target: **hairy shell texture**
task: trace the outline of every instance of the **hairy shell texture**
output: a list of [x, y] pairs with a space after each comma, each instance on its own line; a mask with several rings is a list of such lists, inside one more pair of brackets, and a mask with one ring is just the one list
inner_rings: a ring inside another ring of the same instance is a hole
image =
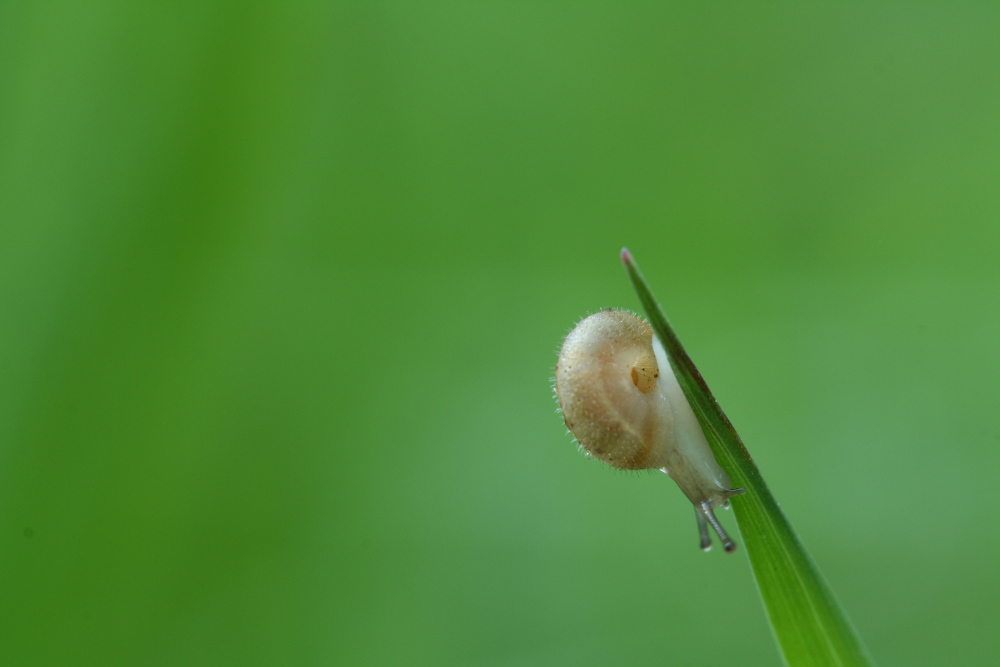
[[674, 375], [665, 351], [647, 322], [628, 312], [608, 309], [591, 315], [580, 322], [564, 340], [556, 369], [556, 392], [566, 424], [583, 448], [593, 457], [617, 468], [629, 470], [659, 469], [671, 476], [695, 507], [709, 509], [723, 505], [741, 490], [733, 490], [728, 476], [717, 463], [700, 426]]

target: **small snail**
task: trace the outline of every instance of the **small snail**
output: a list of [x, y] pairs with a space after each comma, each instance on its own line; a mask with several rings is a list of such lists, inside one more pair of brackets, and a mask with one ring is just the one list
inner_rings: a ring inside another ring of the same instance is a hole
[[607, 309], [584, 318], [565, 338], [557, 363], [555, 390], [567, 427], [590, 455], [616, 468], [627, 470], [658, 469], [670, 475], [693, 504], [698, 522], [702, 550], [712, 548], [708, 525], [717, 533], [726, 551], [732, 553], [737, 548], [714, 515], [714, 507], [728, 507], [728, 499], [745, 491], [731, 488], [731, 480], [715, 459], [704, 433], [678, 383], [664, 349], [648, 323], [629, 312]]

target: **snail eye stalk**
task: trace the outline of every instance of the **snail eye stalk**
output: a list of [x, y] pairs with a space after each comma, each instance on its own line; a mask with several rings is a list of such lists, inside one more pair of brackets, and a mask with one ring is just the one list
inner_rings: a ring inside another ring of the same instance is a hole
[[[715, 515], [714, 509], [708, 501], [707, 501], [694, 507], [700, 535], [700, 545], [703, 551], [709, 551], [712, 546], [711, 537], [709, 531], [709, 525], [718, 536], [726, 553], [734, 553], [738, 546], [729, 536]], [[745, 491], [742, 489], [737, 489], [734, 495], [739, 495]]]

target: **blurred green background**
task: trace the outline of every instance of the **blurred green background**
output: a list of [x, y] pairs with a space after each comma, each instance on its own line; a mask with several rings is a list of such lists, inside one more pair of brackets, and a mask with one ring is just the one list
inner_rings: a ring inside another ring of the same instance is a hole
[[1000, 7], [988, 3], [921, 5], [455, 3], [272, 4], [0, 4], [0, 662], [4, 665], [775, 665], [779, 661], [744, 555], [701, 554], [690, 506], [665, 476], [618, 473], [579, 454], [556, 412], [549, 383], [560, 339], [578, 318], [603, 306], [639, 307], [617, 257], [629, 245], [681, 336], [880, 665], [997, 664], [1000, 611], [996, 480], [1000, 462], [1000, 309]]

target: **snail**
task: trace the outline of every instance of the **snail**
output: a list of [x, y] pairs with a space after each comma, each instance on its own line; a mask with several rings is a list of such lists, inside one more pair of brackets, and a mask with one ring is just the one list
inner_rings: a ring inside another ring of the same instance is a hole
[[727, 534], [713, 512], [716, 507], [728, 507], [730, 497], [744, 493], [744, 489], [733, 489], [730, 478], [717, 462], [701, 427], [679, 385], [662, 345], [647, 322], [626, 311], [607, 309], [585, 317], [567, 336], [562, 346], [556, 368], [555, 390], [566, 425], [589, 455], [614, 467], [625, 470], [658, 469], [671, 477], [694, 506], [702, 549], [708, 551], [712, 544], [708, 526], [716, 532], [726, 552], [735, 552], [736, 544]]

